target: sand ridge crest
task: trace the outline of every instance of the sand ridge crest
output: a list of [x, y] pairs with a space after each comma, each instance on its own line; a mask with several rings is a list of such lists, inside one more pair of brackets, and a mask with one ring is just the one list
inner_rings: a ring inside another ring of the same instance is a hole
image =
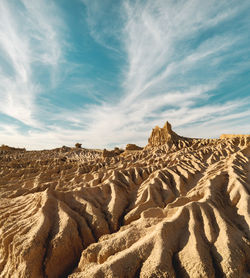
[[111, 153], [95, 150], [64, 147], [52, 150], [36, 151], [26, 151], [22, 149], [8, 148], [0, 149], [0, 277], [26, 277], [30, 278], [49, 277], [229, 277], [250, 277], [250, 136], [223, 136], [219, 139], [201, 139], [187, 138], [180, 136], [173, 131], [168, 121], [163, 128], [156, 127], [149, 138], [148, 145], [142, 149], [132, 144], [124, 151], [116, 149]]

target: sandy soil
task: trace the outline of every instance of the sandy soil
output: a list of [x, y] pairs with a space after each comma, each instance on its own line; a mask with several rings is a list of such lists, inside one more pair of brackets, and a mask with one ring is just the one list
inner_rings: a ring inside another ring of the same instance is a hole
[[170, 124], [166, 123], [163, 128], [156, 127], [152, 132], [147, 146], [141, 150], [132, 145], [124, 152], [116, 150], [105, 155], [99, 150], [78, 149], [66, 147], [47, 151], [29, 151], [5, 147], [0, 150], [0, 278], [81, 277], [120, 277], [250, 277], [250, 136], [236, 135], [224, 135], [219, 139], [195, 139], [182, 137], [173, 132]]

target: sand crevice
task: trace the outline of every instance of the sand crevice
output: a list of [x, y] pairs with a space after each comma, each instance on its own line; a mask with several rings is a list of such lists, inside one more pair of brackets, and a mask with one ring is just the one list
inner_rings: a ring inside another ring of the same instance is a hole
[[12, 148], [0, 150], [0, 278], [18, 277], [23, 278], [56, 277], [86, 278], [93, 277], [117, 277], [122, 278], [145, 277], [250, 277], [250, 136], [224, 135], [219, 139], [199, 139], [182, 137], [173, 132], [170, 124], [166, 123], [162, 129], [158, 127], [153, 130], [146, 147], [133, 149], [129, 148], [123, 152], [109, 152], [107, 157], [101, 150], [62, 147], [54, 150], [36, 151], [28, 151]]

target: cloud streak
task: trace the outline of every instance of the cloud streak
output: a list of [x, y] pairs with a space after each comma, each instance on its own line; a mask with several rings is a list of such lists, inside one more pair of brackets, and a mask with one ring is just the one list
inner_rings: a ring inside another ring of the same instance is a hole
[[[123, 146], [127, 143], [135, 143], [144, 145], [152, 127], [163, 124], [166, 120], [170, 121], [179, 133], [186, 136], [205, 137], [219, 136], [220, 133], [234, 131], [240, 123], [244, 127], [246, 132], [250, 133], [250, 127], [248, 123], [250, 100], [246, 93], [237, 95], [232, 87], [233, 82], [248, 71], [250, 65], [243, 57], [249, 55], [249, 43], [245, 10], [250, 10], [249, 1], [242, 1], [240, 5], [235, 1], [213, 1], [205, 2], [200, 0], [178, 1], [165, 1], [161, 0], [135, 1], [124, 0], [115, 4], [111, 1], [83, 1], [89, 33], [98, 45], [104, 48], [108, 57], [118, 52], [125, 62], [120, 64], [119, 80], [113, 81], [119, 83], [121, 90], [114, 96], [104, 91], [104, 97], [94, 104], [85, 103], [84, 106], [78, 106], [73, 110], [50, 102], [47, 107], [42, 107], [37, 101], [37, 96], [42, 94], [44, 84], [35, 78], [35, 70], [38, 66], [45, 67], [50, 77], [49, 87], [57, 86], [59, 82], [57, 75], [63, 74], [67, 75], [66, 69], [60, 69], [62, 64], [70, 68], [71, 63], [65, 54], [66, 43], [63, 31], [70, 28], [63, 23], [63, 15], [54, 17], [57, 7], [51, 2], [21, 0], [22, 14], [14, 17], [13, 8], [7, 1], [1, 1], [0, 12], [6, 16], [0, 18], [0, 24], [5, 27], [0, 29], [0, 46], [4, 54], [6, 67], [2, 67], [0, 84], [2, 101], [0, 105], [1, 112], [34, 128], [20, 132], [20, 127], [15, 124], [8, 126], [1, 124], [0, 128], [5, 135], [0, 139], [15, 143], [14, 135], [21, 142], [30, 142], [30, 148], [54, 147], [67, 144], [71, 145], [78, 141], [82, 142], [85, 147], [103, 147]], [[72, 89], [79, 88], [79, 96], [98, 96], [94, 85], [90, 86], [85, 82], [71, 85]], [[98, 80], [99, 86], [112, 80]], [[38, 112], [51, 121], [45, 123]], [[19, 22], [24, 22], [27, 27], [21, 30]]]
[[[236, 17], [249, 5], [246, 1], [238, 6], [236, 1], [220, 1], [219, 5], [215, 0], [205, 4], [200, 1], [178, 1], [174, 2], [158, 1], [125, 1], [123, 6], [126, 19], [122, 34], [122, 39], [127, 60], [127, 66], [123, 70], [123, 94], [120, 101], [113, 105], [106, 103], [98, 107], [91, 107], [83, 113], [83, 118], [87, 118], [90, 123], [86, 132], [89, 137], [102, 138], [102, 146], [115, 141], [124, 143], [130, 141], [145, 143], [141, 138], [156, 124], [162, 123], [168, 119], [177, 127], [183, 128], [186, 124], [209, 122], [217, 119], [218, 123], [241, 109], [246, 109], [245, 103], [249, 103], [249, 99], [241, 100], [236, 98], [232, 101], [209, 103], [210, 98], [219, 93], [223, 83], [242, 70], [240, 64], [232, 70], [219, 67], [224, 63], [227, 63], [229, 53], [232, 58], [234, 51], [247, 34], [238, 34], [233, 30], [227, 29], [216, 32], [216, 28], [220, 29], [224, 24]], [[212, 134], [218, 136], [223, 130], [218, 130]], [[208, 136], [212, 136], [208, 132], [196, 135]], [[131, 131], [136, 129], [136, 135]], [[92, 112], [98, 109], [98, 113]], [[108, 130], [109, 136], [105, 135]], [[121, 138], [118, 134], [122, 134]]]
[[1, 55], [5, 60], [0, 69], [0, 86], [1, 94], [0, 111], [5, 114], [22, 122], [27, 125], [36, 127], [42, 124], [36, 116], [37, 106], [35, 100], [37, 96], [42, 90], [42, 84], [35, 80], [35, 71], [38, 67], [45, 67], [49, 68], [51, 76], [55, 73], [61, 58], [61, 46], [62, 42], [59, 39], [61, 22], [57, 20], [52, 12], [54, 8], [50, 4], [43, 1], [29, 1], [23, 0], [18, 2], [19, 8], [15, 7], [13, 2], [3, 0], [0, 4], [0, 45]]

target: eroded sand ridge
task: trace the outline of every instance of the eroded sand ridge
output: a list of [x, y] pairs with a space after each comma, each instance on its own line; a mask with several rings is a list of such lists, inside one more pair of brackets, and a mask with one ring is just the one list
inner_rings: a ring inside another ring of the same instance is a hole
[[223, 136], [219, 139], [195, 139], [182, 137], [173, 132], [170, 124], [166, 123], [163, 128], [156, 127], [152, 132], [147, 146], [141, 150], [136, 146], [131, 144], [125, 152], [115, 151], [109, 153], [98, 150], [65, 147], [46, 151], [31, 151], [3, 148], [0, 152], [0, 278], [15, 277], [35, 278], [44, 277], [69, 277], [74, 278], [87, 277], [250, 277], [250, 136]]

